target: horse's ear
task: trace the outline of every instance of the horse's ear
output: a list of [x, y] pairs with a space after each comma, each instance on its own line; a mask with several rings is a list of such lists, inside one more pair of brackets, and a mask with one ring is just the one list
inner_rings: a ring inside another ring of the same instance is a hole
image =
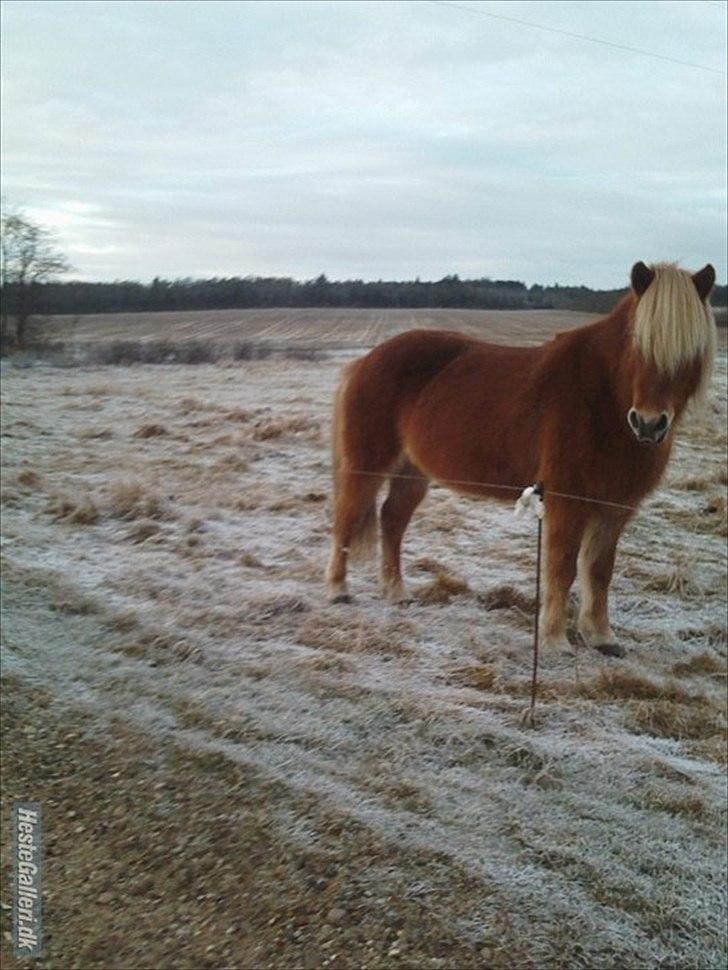
[[714, 268], [711, 264], [707, 264], [704, 268], [692, 275], [692, 279], [694, 283], [701, 300], [705, 300], [711, 291], [715, 283], [716, 277], [716, 273]]
[[655, 278], [655, 273], [644, 262], [640, 261], [632, 266], [631, 275], [631, 284], [633, 289], [638, 296], [642, 296]]

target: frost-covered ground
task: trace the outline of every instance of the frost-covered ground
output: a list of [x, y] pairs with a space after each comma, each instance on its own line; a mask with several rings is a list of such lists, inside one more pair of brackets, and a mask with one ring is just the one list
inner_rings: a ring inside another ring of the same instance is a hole
[[[232, 365], [8, 369], [4, 378], [4, 673], [13, 687], [39, 690], [61, 719], [85, 712], [84, 735], [102, 741], [127, 727], [196, 758], [190, 785], [206, 790], [206, 756], [277, 785], [265, 815], [290, 864], [268, 889], [273, 913], [270, 932], [257, 930], [245, 958], [281, 966], [723, 967], [725, 953], [726, 357], [723, 343], [711, 403], [683, 427], [666, 483], [645, 505], [623, 537], [613, 589], [613, 624], [628, 652], [625, 660], [609, 660], [584, 648], [543, 658], [537, 729], [522, 724], [530, 674], [535, 526], [514, 518], [508, 505], [479, 504], [435, 488], [418, 511], [405, 541], [405, 566], [414, 600], [404, 608], [387, 605], [379, 596], [374, 565], [352, 571], [353, 605], [327, 605], [322, 582], [329, 528], [328, 417], [341, 357], [301, 361], [267, 359]], [[304, 926], [275, 908], [300, 860], [372, 838], [387, 851], [338, 865], [336, 883], [316, 886]], [[521, 315], [517, 340], [532, 343], [553, 327], [553, 318]], [[206, 965], [248, 966], [233, 932]], [[230, 888], [220, 898], [221, 928], [239, 900]], [[372, 900], [385, 900], [373, 920], [356, 914]], [[235, 829], [217, 864], [235, 858]], [[172, 798], [166, 811], [176, 819], [183, 807]]]

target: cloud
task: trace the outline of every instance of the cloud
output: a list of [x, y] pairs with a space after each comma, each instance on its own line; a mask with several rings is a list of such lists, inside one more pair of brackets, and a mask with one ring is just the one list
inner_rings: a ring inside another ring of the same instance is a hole
[[[332, 277], [439, 277], [449, 272], [620, 286], [635, 259], [682, 258], [689, 267], [713, 261], [725, 279], [725, 89], [721, 77], [432, 4], [400, 2], [304, 3], [54, 3], [10, 1], [4, 5], [4, 180], [6, 194], [58, 229], [79, 276], [100, 278], [269, 273], [307, 277], [323, 271]], [[554, 2], [498, 3], [497, 11], [654, 50], [679, 58], [720, 65], [725, 15], [718, 7], [689, 3]]]

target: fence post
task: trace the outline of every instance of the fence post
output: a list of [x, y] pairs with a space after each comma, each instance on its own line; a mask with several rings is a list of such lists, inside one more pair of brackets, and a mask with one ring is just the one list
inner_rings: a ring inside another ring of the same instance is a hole
[[538, 684], [539, 640], [539, 628], [541, 597], [541, 572], [542, 550], [543, 518], [545, 512], [544, 499], [545, 490], [542, 482], [524, 489], [515, 506], [515, 515], [520, 516], [530, 513], [536, 516], [537, 522], [536, 592], [535, 599], [534, 634], [533, 659], [530, 703], [529, 708], [524, 711], [523, 721], [535, 728], [535, 708]]
[[[529, 719], [531, 726], [535, 726], [535, 707], [538, 685], [539, 637], [540, 608], [541, 571], [542, 549], [543, 513], [537, 517], [537, 547], [535, 608], [533, 662], [532, 673], [531, 696], [529, 714]], [[543, 483], [538, 483], [534, 489], [534, 494], [539, 497], [539, 501], [543, 504], [544, 492]]]

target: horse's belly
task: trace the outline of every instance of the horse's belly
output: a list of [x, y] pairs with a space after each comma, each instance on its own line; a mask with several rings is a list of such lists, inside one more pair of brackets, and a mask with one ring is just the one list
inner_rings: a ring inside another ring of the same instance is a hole
[[464, 492], [510, 499], [513, 494], [511, 488], [521, 487], [534, 481], [538, 472], [538, 428], [534, 413], [523, 407], [523, 400], [513, 398], [507, 386], [492, 386], [485, 392], [481, 386], [469, 395], [467, 385], [449, 394], [436, 387], [424, 392], [404, 418], [401, 435], [407, 456], [425, 475]]

